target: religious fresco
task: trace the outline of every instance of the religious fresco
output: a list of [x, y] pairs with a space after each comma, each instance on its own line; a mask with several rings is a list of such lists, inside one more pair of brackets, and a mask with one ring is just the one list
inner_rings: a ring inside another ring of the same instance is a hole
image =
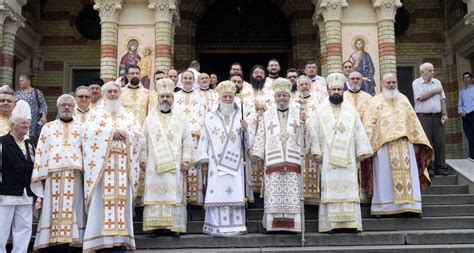
[[354, 70], [360, 72], [362, 76], [363, 81], [367, 90], [371, 95], [375, 95], [375, 84], [374, 80], [375, 68], [370, 55], [367, 51], [367, 47], [368, 41], [364, 36], [355, 36], [352, 40], [352, 47], [354, 51], [350, 55], [348, 60], [354, 64]]
[[125, 72], [125, 67], [129, 64], [134, 64], [140, 66], [140, 76], [142, 84], [146, 88], [150, 88], [150, 81], [154, 72], [154, 59], [155, 61], [154, 52], [154, 31], [153, 27], [142, 27], [138, 28], [120, 27], [118, 34], [118, 57], [117, 61], [119, 62], [118, 73], [122, 76]]
[[343, 61], [349, 61], [353, 62], [355, 71], [360, 72], [367, 89], [372, 95], [381, 91], [379, 90], [380, 82], [378, 40], [377, 26], [351, 25], [347, 25], [342, 27], [342, 41]]

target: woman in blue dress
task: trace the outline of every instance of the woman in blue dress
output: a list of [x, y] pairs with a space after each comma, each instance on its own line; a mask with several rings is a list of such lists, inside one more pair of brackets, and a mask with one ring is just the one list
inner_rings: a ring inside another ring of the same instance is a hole
[[29, 105], [31, 109], [31, 114], [32, 120], [29, 135], [35, 145], [40, 133], [42, 127], [47, 121], [46, 117], [48, 112], [47, 109], [47, 104], [45, 98], [43, 94], [39, 89], [32, 87], [31, 83], [32, 75], [21, 75], [19, 79], [20, 89], [16, 93], [16, 97], [18, 100], [22, 100], [26, 101]]

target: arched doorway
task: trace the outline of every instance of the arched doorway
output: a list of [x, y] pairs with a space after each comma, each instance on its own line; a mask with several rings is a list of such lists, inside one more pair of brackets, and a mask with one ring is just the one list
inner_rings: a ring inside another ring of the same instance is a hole
[[227, 79], [230, 65], [234, 62], [240, 62], [243, 67], [244, 78], [247, 79], [251, 67], [256, 64], [265, 65], [270, 58], [277, 58], [280, 62], [282, 70], [286, 70], [288, 66], [292, 66], [292, 38], [290, 28], [290, 23], [276, 4], [269, 0], [217, 0], [214, 4], [210, 5], [196, 24], [196, 55], [201, 63], [202, 71], [217, 74], [220, 80]]

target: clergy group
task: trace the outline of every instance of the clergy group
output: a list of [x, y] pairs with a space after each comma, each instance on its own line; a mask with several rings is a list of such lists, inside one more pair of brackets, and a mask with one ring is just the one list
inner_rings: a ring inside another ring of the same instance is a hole
[[[143, 214], [143, 230], [156, 235], [177, 236], [187, 232], [187, 209], [192, 205], [205, 210], [203, 233], [214, 236], [234, 236], [247, 233], [246, 210], [248, 204], [263, 198], [264, 207], [262, 226], [270, 233], [274, 231], [302, 232], [305, 226], [304, 205], [319, 206], [318, 219], [319, 232], [362, 232], [361, 203], [370, 204], [371, 215], [379, 216], [406, 213], [416, 216], [422, 214], [421, 193], [430, 183], [428, 168], [432, 158], [432, 147], [417, 114], [405, 95], [399, 92], [396, 74], [385, 73], [380, 82], [381, 91], [376, 95], [363, 92], [364, 78], [359, 72], [332, 73], [325, 77], [317, 75], [316, 62], [307, 61], [302, 75], [294, 69], [288, 69], [287, 78], [279, 77], [280, 67], [277, 59], [270, 59], [267, 68], [256, 64], [251, 70], [249, 82], [244, 81], [241, 64], [233, 63], [229, 72], [229, 78], [210, 89], [211, 77], [205, 73], [199, 73], [195, 63], [178, 75], [168, 77], [162, 72], [157, 74], [149, 90], [140, 83], [140, 66], [130, 65], [125, 68], [125, 76], [116, 82], [97, 83], [78, 87], [74, 95], [63, 94], [57, 100], [58, 117], [43, 126], [36, 147], [28, 140], [28, 127], [32, 124], [25, 114], [15, 111], [15, 98], [13, 93], [0, 88], [0, 106], [4, 131], [0, 141], [2, 160], [0, 172], [0, 252], [4, 252], [7, 241], [11, 233], [14, 252], [26, 252], [31, 235], [35, 233], [33, 251], [63, 245], [82, 248], [85, 253], [115, 246], [135, 250], [133, 216]], [[36, 231], [32, 231], [32, 211], [40, 213]], [[422, 90], [420, 96], [427, 96], [433, 92]]]

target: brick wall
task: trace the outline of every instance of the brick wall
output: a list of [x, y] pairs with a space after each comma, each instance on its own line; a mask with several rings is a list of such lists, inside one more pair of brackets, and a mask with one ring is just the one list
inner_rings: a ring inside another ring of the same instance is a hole
[[48, 104], [50, 116], [54, 118], [56, 114], [56, 98], [64, 92], [70, 92], [64, 88], [69, 86], [64, 78], [65, 64], [82, 65], [94, 65], [98, 68], [100, 64], [100, 40], [92, 41], [86, 39], [80, 36], [75, 27], [75, 17], [83, 6], [81, 1], [73, 1], [49, 0], [44, 13], [41, 17], [41, 21], [39, 25], [39, 32], [42, 38], [40, 44], [40, 48], [44, 63], [44, 69], [36, 72], [34, 81], [45, 94]]
[[457, 115], [457, 105], [458, 95], [456, 69], [456, 65], [449, 65], [443, 55], [446, 50], [445, 30], [446, 30], [443, 8], [439, 1], [435, 0], [415, 1], [417, 0], [405, 0], [404, 5], [409, 9], [411, 16], [411, 25], [408, 31], [403, 35], [396, 39], [396, 47], [397, 61], [416, 63], [415, 74], [416, 72], [416, 79], [419, 75], [418, 64], [427, 61], [433, 63], [435, 70], [435, 78], [439, 79], [442, 83], [447, 97], [448, 114], [450, 119], [446, 127], [446, 146], [447, 158], [462, 158], [463, 149], [462, 145], [462, 139], [461, 122]]

